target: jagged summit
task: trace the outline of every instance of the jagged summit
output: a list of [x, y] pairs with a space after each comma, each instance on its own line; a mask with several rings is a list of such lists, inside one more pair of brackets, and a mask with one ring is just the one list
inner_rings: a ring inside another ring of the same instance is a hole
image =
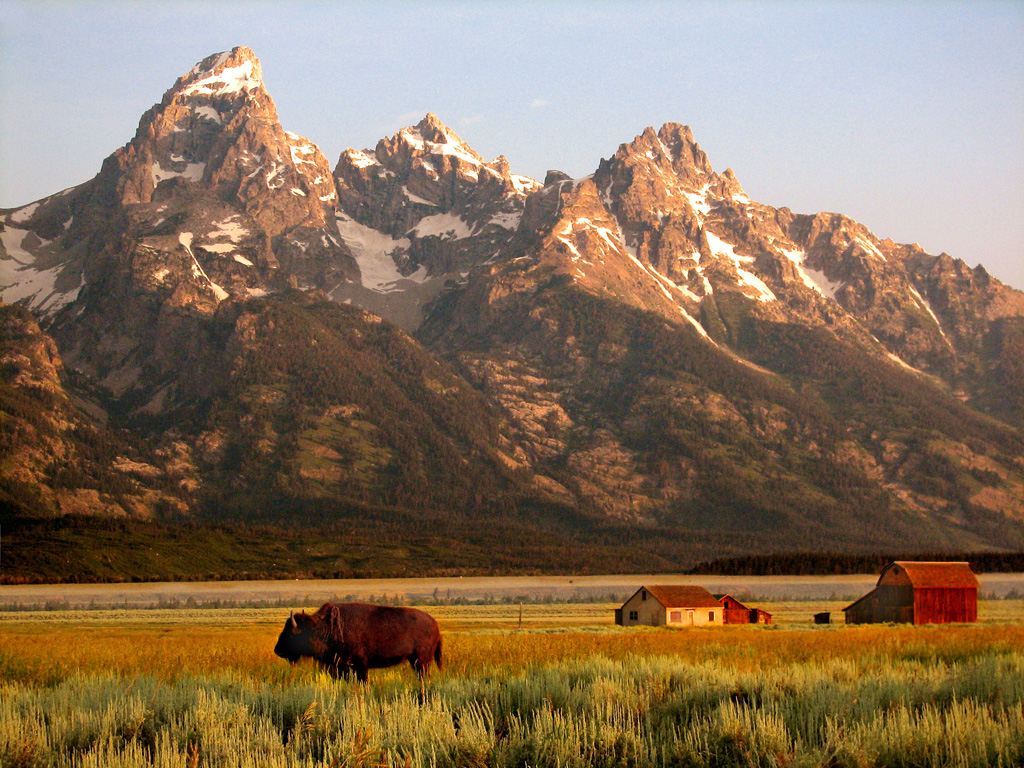
[[450, 128], [446, 125], [433, 113], [429, 113], [413, 128], [406, 128], [399, 132], [399, 136], [417, 148], [424, 150], [429, 154], [450, 154], [461, 155], [478, 164], [483, 165], [485, 160], [476, 152]]
[[250, 92], [263, 87], [261, 65], [254, 52], [249, 47], [239, 46], [229, 51], [212, 54], [195, 65], [188, 73], [177, 80], [171, 91], [194, 96], [203, 94], [214, 95]]
[[335, 300], [356, 302], [407, 328], [416, 328], [423, 319], [423, 309], [449, 281], [462, 281], [471, 269], [500, 256], [511, 244], [522, 217], [528, 195], [542, 186], [532, 179], [512, 174], [506, 157], [487, 162], [432, 112], [418, 123], [379, 140], [374, 150], [345, 149], [333, 172], [338, 194], [337, 223], [339, 233], [358, 261], [362, 275], [359, 284], [339, 284], [330, 294]]

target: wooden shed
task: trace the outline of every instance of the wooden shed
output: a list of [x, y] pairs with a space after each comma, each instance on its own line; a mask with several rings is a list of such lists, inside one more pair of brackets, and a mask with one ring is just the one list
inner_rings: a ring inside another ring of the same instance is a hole
[[761, 609], [755, 608], [750, 608], [731, 595], [715, 595], [724, 608], [724, 624], [771, 624], [771, 614]]
[[961, 622], [975, 622], [977, 618], [977, 601], [978, 581], [967, 562], [930, 562], [896, 561], [883, 569], [875, 589], [844, 609], [847, 624], [890, 622], [921, 624]]
[[627, 626], [643, 625], [650, 626], [691, 626], [722, 625], [724, 621], [724, 610], [722, 604], [702, 586], [675, 586], [651, 585], [642, 587], [619, 608], [615, 610], [615, 624]]

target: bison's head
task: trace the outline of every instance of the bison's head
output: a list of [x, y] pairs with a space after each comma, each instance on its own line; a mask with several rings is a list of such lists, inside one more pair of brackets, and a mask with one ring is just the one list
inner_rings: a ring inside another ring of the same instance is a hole
[[274, 650], [275, 654], [290, 661], [294, 665], [302, 656], [311, 656], [313, 651], [312, 646], [312, 629], [309, 622], [310, 617], [303, 613], [297, 615], [293, 613], [287, 621], [279, 637]]

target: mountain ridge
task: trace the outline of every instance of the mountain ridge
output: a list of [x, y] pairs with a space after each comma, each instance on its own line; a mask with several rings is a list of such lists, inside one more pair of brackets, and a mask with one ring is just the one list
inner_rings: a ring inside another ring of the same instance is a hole
[[[752, 201], [730, 168], [718, 174], [686, 125], [646, 128], [580, 180], [552, 170], [543, 183], [513, 174], [504, 156], [487, 162], [433, 113], [364, 150], [343, 150], [333, 171], [315, 144], [282, 128], [253, 51], [240, 48], [209, 56], [183, 75], [141, 119], [134, 139], [108, 157], [95, 179], [22, 208], [1, 211], [0, 300], [32, 307], [68, 370], [52, 379], [86, 423], [99, 415], [137, 444], [135, 456], [174, 455], [178, 473], [129, 473], [135, 494], [162, 484], [162, 500], [131, 507], [134, 516], [266, 517], [338, 502], [476, 517], [512, 514], [576, 530], [613, 525], [691, 531], [720, 542], [731, 533], [783, 550], [792, 538], [859, 549], [883, 547], [888, 537], [922, 549], [1024, 546], [1024, 294], [949, 256], [881, 239], [842, 213], [798, 214]], [[38, 514], [67, 513], [43, 504]]]

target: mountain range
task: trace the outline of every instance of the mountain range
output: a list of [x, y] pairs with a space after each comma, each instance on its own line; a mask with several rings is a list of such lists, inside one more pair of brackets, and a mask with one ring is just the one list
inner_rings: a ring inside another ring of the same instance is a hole
[[862, 551], [889, 548], [1020, 549], [1024, 539], [1024, 294], [954, 257], [876, 238], [866, 227], [838, 213], [800, 214], [751, 201], [730, 169], [716, 173], [688, 127], [670, 122], [621, 145], [585, 179], [550, 170], [542, 182], [514, 174], [504, 156], [487, 162], [433, 114], [366, 149], [343, 151], [333, 169], [314, 142], [283, 129], [252, 50], [241, 47], [203, 59], [142, 116], [135, 138], [109, 156], [94, 179], [20, 208], [0, 211], [1, 499], [8, 519], [95, 515], [159, 521], [258, 521], [292, 527], [373, 519], [400, 548], [404, 533], [440, 518], [479, 531], [511, 519], [525, 535], [656, 549], [672, 564], [712, 553], [794, 550]]

